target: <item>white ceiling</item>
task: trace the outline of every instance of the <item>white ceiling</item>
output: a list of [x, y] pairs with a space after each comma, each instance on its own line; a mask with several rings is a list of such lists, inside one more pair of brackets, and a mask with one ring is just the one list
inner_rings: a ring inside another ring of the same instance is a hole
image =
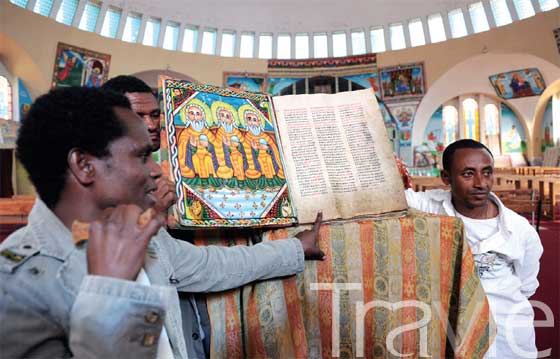
[[396, 22], [406, 23], [410, 19], [427, 16], [439, 12], [445, 18], [448, 11], [461, 7], [466, 18], [468, 14], [467, 5], [478, 0], [308, 0], [204, 0], [200, 1], [186, 0], [163, 1], [145, 0], [105, 0], [103, 4], [112, 4], [125, 10], [180, 23], [225, 30], [281, 33], [312, 32], [325, 32], [339, 30], [348, 30], [356, 28], [368, 29], [374, 26], [384, 26]]

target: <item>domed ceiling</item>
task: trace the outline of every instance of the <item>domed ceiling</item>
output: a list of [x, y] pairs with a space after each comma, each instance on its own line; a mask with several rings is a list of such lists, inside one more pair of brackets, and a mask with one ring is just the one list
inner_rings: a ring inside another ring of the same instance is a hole
[[200, 1], [186, 0], [164, 1], [138, 0], [105, 0], [104, 4], [111, 4], [129, 11], [180, 23], [227, 30], [281, 33], [286, 32], [292, 33], [301, 32], [325, 32], [358, 28], [367, 29], [374, 26], [384, 26], [397, 22], [405, 22], [414, 18], [424, 18], [431, 14], [440, 13], [444, 16], [450, 10], [462, 8], [464, 13], [468, 13], [467, 6], [477, 0], [386, 0], [382, 1], [370, 0], [210, 0]]

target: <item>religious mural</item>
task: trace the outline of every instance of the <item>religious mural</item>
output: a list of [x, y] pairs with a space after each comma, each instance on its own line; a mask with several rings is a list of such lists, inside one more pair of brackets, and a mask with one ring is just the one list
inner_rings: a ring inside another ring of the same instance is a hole
[[[381, 97], [381, 91], [379, 81], [379, 77], [377, 72], [373, 72], [371, 73], [367, 73], [355, 75], [343, 76], [339, 78], [339, 82], [341, 78], [342, 79], [348, 80], [352, 82], [353, 86], [352, 87], [353, 90], [361, 88], [373, 88], [378, 99], [382, 98]], [[359, 85], [357, 86], [353, 85], [355, 84]]]
[[224, 72], [224, 86], [227, 87], [238, 89], [242, 91], [247, 91], [260, 93], [264, 93], [266, 89], [266, 74], [249, 73], [229, 72]]
[[51, 88], [60, 87], [78, 86], [95, 87], [101, 87], [108, 77], [110, 62], [110, 55], [97, 52], [75, 46], [62, 43], [58, 43], [55, 60]]
[[440, 106], [432, 115], [426, 127], [421, 145], [415, 147], [413, 155], [414, 160], [413, 164], [415, 168], [413, 172], [418, 175], [436, 175], [440, 157], [444, 149], [443, 140], [444, 136], [443, 131], [443, 108]]
[[285, 92], [289, 92], [288, 93], [293, 95], [292, 86], [298, 82], [304, 80], [303, 78], [293, 78], [273, 77], [269, 77], [267, 81], [267, 90], [266, 92], [272, 96], [277, 96], [285, 94]]
[[424, 96], [425, 92], [423, 66], [422, 62], [417, 64], [413, 64], [384, 68], [380, 70], [381, 88], [382, 96], [385, 101], [409, 98], [418, 98]]
[[33, 101], [24, 83], [21, 79], [18, 79], [18, 92], [19, 100], [20, 120], [21, 120], [26, 116], [30, 108]]
[[173, 80], [165, 80], [164, 85], [166, 135], [168, 144], [169, 171], [176, 182], [178, 198], [176, 218], [177, 224], [185, 226], [204, 226], [221, 225], [250, 226], [268, 224], [289, 224], [295, 222], [295, 211], [292, 207], [289, 195], [274, 125], [272, 108], [269, 97], [265, 95]]
[[11, 120], [0, 119], [0, 149], [12, 149], [16, 147], [16, 140], [20, 122]]
[[414, 117], [418, 104], [417, 102], [411, 102], [409, 103], [405, 103], [387, 104], [387, 105], [396, 121], [399, 135], [399, 143], [400, 147], [411, 147], [411, 142], [413, 123]]
[[501, 73], [490, 76], [489, 79], [497, 94], [500, 98], [508, 99], [531, 96], [536, 96], [542, 94], [546, 86], [543, 78], [539, 70], [535, 68], [529, 68], [527, 69], [517, 70], [504, 73]]
[[501, 134], [502, 154], [513, 154], [517, 153], [519, 154], [526, 153], [527, 149], [526, 142], [526, 135], [524, 129], [516, 115], [510, 107], [502, 103], [501, 106]]

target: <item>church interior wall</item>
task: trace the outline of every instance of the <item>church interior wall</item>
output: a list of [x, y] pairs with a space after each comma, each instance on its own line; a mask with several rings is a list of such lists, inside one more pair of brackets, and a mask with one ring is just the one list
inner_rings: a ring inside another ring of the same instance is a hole
[[[560, 8], [546, 12], [539, 13], [530, 18], [484, 32], [437, 43], [395, 51], [379, 53], [377, 59], [378, 68], [403, 64], [423, 62], [427, 92], [416, 111], [412, 135], [412, 148], [422, 142], [424, 131], [434, 111], [447, 100], [468, 93], [495, 93], [487, 77], [493, 74], [531, 67], [539, 68], [548, 86], [560, 77], [560, 55], [553, 32], [560, 22]], [[267, 60], [214, 56], [174, 51], [104, 37], [96, 33], [82, 31], [75, 27], [70, 27], [4, 1], [0, 3], [0, 59], [11, 76], [24, 82], [33, 98], [49, 90], [51, 82], [57, 42], [62, 42], [111, 55], [109, 78], [123, 74], [144, 73], [159, 69], [183, 74], [198, 81], [221, 86], [224, 72], [267, 73]], [[529, 158], [537, 153], [542, 117], [547, 100], [534, 96], [509, 100], [511, 105], [518, 113], [531, 141], [528, 152]]]

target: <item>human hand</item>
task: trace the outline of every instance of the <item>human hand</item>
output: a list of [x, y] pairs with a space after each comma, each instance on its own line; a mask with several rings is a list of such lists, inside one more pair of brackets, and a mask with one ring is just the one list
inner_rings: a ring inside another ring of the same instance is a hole
[[393, 154], [395, 160], [405, 189], [412, 188], [412, 180], [409, 172], [406, 166], [402, 160], [394, 153]]
[[165, 222], [165, 218], [160, 214], [149, 216], [145, 224], [139, 223], [142, 209], [135, 205], [120, 205], [106, 211], [101, 218], [91, 223], [90, 227], [87, 253], [88, 273], [94, 275], [104, 276], [129, 280], [135, 280], [144, 263], [145, 253], [150, 240]]
[[162, 214], [166, 218], [168, 210], [172, 205], [176, 203], [177, 197], [174, 185], [172, 181], [168, 177], [162, 176], [158, 178], [157, 177], [156, 181], [157, 189], [153, 193], [157, 201], [154, 208], [157, 212]]
[[301, 242], [304, 251], [305, 259], [312, 260], [325, 260], [325, 255], [320, 249], [317, 244], [318, 239], [319, 235], [319, 230], [321, 225], [322, 219], [322, 212], [320, 211], [317, 215], [316, 219], [311, 230], [305, 230], [297, 234], [296, 236]]

